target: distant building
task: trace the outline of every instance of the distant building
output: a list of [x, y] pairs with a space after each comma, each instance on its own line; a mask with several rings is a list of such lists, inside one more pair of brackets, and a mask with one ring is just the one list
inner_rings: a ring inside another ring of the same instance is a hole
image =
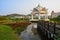
[[54, 17], [60, 16], [60, 12], [57, 12], [57, 13], [53, 11], [51, 13], [51, 18], [56, 18]]
[[22, 15], [18, 16], [14, 16], [13, 18], [26, 18]]
[[56, 16], [56, 14], [53, 10], [51, 13], [51, 18], [57, 17]]
[[31, 19], [31, 14], [29, 14], [25, 16], [27, 17], [25, 18]]

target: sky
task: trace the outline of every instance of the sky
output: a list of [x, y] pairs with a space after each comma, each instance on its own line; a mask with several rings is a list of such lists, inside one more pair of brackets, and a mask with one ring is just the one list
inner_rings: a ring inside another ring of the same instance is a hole
[[0, 0], [0, 15], [5, 15], [14, 13], [21, 14], [26, 14], [24, 15], [29, 14], [30, 14], [32, 9], [38, 5], [39, 3], [40, 5], [41, 6], [46, 7], [48, 9], [48, 13], [51, 13], [52, 9], [53, 10], [56, 12], [60, 12], [60, 7], [59, 3], [60, 5], [60, 0]]

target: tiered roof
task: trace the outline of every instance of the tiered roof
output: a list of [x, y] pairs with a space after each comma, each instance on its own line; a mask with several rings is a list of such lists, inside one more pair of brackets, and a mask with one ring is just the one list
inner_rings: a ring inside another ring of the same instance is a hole
[[33, 12], [37, 11], [38, 12], [41, 14], [47, 14], [47, 9], [46, 8], [39, 5], [35, 8], [33, 8]]

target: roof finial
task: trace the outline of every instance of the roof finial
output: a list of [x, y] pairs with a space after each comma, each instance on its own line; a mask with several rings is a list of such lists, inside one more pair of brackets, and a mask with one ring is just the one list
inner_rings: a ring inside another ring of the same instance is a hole
[[40, 4], [38, 4], [38, 7], [40, 7]]

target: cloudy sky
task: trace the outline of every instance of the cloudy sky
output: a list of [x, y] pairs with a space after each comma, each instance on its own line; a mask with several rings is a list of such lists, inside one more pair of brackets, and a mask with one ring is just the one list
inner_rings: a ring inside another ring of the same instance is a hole
[[25, 14], [30, 14], [32, 9], [38, 5], [39, 4], [42, 6], [47, 8], [49, 13], [53, 10], [56, 12], [60, 12], [60, 0], [0, 0], [0, 15], [12, 14], [12, 13]]

